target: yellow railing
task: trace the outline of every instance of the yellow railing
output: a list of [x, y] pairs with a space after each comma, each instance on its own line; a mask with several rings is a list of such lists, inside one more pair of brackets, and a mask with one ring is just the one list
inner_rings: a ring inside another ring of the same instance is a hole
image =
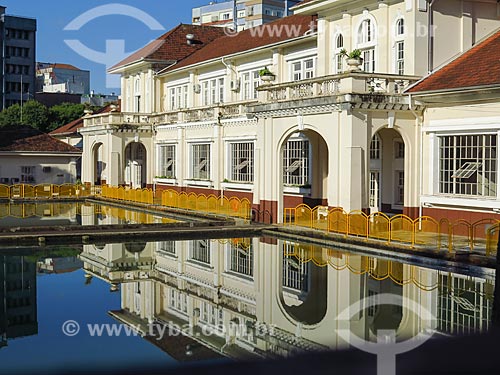
[[429, 216], [425, 216], [413, 219], [405, 215], [396, 215], [391, 217], [379, 212], [369, 215], [361, 211], [353, 211], [348, 213], [341, 208], [328, 209], [325, 205], [313, 208], [302, 204], [294, 208], [285, 208], [284, 217], [284, 224], [312, 228], [345, 235], [382, 240], [389, 242], [395, 242], [408, 244], [412, 246], [418, 245], [437, 249], [446, 248], [451, 252], [457, 249], [485, 249], [487, 256], [496, 253], [496, 248], [500, 221], [493, 219], [484, 219], [471, 223], [464, 220], [459, 220], [452, 222], [446, 219], [439, 221]]
[[[182, 192], [180, 193], [173, 190], [164, 190], [161, 194], [161, 205], [163, 206], [203, 212], [212, 213], [241, 218], [249, 220], [251, 216], [251, 204], [249, 200], [245, 198], [241, 199], [235, 197], [231, 197], [199, 194]], [[125, 201], [147, 204], [154, 204], [155, 200], [154, 193], [151, 189], [132, 189], [121, 187], [102, 186], [101, 197]]]
[[241, 199], [234, 197], [219, 196], [190, 193], [188, 194], [184, 192], [179, 193], [173, 190], [164, 190], [162, 193], [162, 205], [165, 206], [198, 211], [225, 215], [229, 216], [238, 217], [249, 220], [251, 216], [251, 204], [249, 200], [245, 198]]
[[102, 198], [108, 198], [138, 203], [149, 204], [154, 204], [154, 192], [150, 189], [132, 189], [121, 187], [106, 186], [102, 186], [101, 193]]
[[92, 188], [83, 185], [67, 184], [58, 185], [52, 184], [41, 184], [37, 185], [21, 184], [17, 184], [15, 185], [0, 185], [0, 198], [8, 199], [25, 198], [44, 198], [48, 199], [59, 198], [70, 198], [87, 197], [93, 194]]
[[[286, 258], [294, 257], [299, 263], [307, 263], [311, 262], [320, 267], [324, 267], [329, 266], [339, 271], [346, 270], [357, 275], [367, 275], [371, 278], [378, 281], [389, 279], [396, 284], [401, 286], [412, 284], [424, 291], [431, 291], [441, 287], [438, 275], [442, 272], [441, 271], [422, 268], [417, 266], [409, 265], [404, 265], [400, 262], [380, 259], [367, 256], [356, 255], [315, 245], [301, 244], [285, 241], [282, 255]], [[492, 282], [486, 281], [482, 292], [488, 300], [493, 298], [494, 286]], [[460, 296], [464, 291], [455, 290], [455, 295]]]

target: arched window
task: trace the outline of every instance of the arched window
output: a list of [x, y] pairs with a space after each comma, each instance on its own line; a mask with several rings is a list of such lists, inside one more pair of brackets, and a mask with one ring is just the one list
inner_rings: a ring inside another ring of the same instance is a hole
[[344, 46], [344, 39], [342, 34], [339, 34], [336, 39], [336, 48], [343, 48]]
[[375, 51], [376, 41], [377, 37], [376, 32], [375, 20], [368, 16], [360, 23], [358, 30], [357, 37], [357, 48], [362, 51], [363, 65], [363, 70], [367, 72], [374, 72], [376, 67]]
[[397, 36], [401, 36], [404, 35], [405, 31], [404, 19], [402, 18], [401, 18], [397, 20], [396, 25], [396, 34]]
[[344, 70], [344, 61], [345, 59], [341, 52], [344, 48], [344, 39], [342, 34], [338, 34], [335, 40], [334, 62], [334, 72], [335, 74], [339, 74], [343, 72]]
[[372, 42], [374, 38], [373, 27], [372, 22], [370, 19], [366, 19], [364, 20], [363, 20], [359, 28], [358, 33], [358, 43], [361, 44]]
[[135, 99], [134, 104], [134, 108], [135, 112], [140, 112], [141, 110], [141, 91], [140, 78], [138, 77], [135, 79], [134, 92]]
[[405, 45], [404, 41], [405, 27], [403, 18], [398, 18], [395, 24], [395, 32], [394, 55], [394, 70], [396, 74], [403, 75], [405, 74]]

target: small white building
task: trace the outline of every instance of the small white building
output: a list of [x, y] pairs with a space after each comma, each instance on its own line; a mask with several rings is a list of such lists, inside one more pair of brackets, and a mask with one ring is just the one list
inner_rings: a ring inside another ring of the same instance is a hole
[[22, 183], [34, 185], [41, 184], [54, 184], [75, 183], [77, 179], [77, 163], [81, 156], [81, 150], [54, 138], [31, 127], [10, 126], [0, 128], [0, 184], [15, 184]]

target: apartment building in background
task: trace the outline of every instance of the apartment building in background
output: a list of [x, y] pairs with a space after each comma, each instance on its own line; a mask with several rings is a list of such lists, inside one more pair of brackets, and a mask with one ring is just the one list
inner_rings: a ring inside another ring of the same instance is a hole
[[5, 13], [6, 8], [0, 5], [0, 46], [3, 52], [2, 63], [0, 66], [0, 72], [2, 89], [0, 93], [0, 110], [12, 105], [34, 98], [35, 90], [36, 33], [37, 27], [37, 19], [9, 15]]
[[64, 93], [84, 95], [90, 95], [90, 71], [86, 70], [82, 70], [70, 64], [58, 63], [46, 63], [38, 62], [36, 70], [36, 80], [37, 78], [36, 92], [53, 93]]
[[236, 8], [236, 14], [238, 30], [246, 29], [264, 24], [286, 16], [290, 13], [290, 8], [298, 4], [301, 0], [239, 0], [235, 1], [212, 1], [208, 4], [204, 6], [193, 8], [192, 13], [192, 23], [198, 25], [229, 26], [233, 26], [235, 21], [234, 14]]

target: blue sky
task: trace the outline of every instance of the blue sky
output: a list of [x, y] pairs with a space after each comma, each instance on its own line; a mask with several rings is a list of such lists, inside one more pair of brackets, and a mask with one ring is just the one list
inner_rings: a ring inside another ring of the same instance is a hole
[[[8, 8], [6, 13], [10, 14], [36, 18], [38, 23], [37, 40], [37, 61], [65, 63], [73, 64], [79, 68], [91, 71], [91, 88], [98, 93], [119, 92], [119, 88], [106, 83], [105, 65], [89, 59], [80, 55], [67, 45], [66, 40], [76, 40], [92, 50], [102, 53], [106, 52], [106, 40], [123, 40], [125, 45], [124, 51], [128, 54], [140, 48], [163, 33], [157, 26], [161, 25], [166, 31], [181, 23], [191, 23], [191, 8], [208, 4], [209, 0], [189, 0], [185, 1], [167, 0], [116, 0], [107, 1], [87, 0], [83, 1], [65, 0], [50, 0], [46, 1], [32, 0], [1, 0], [0, 4]], [[159, 22], [150, 30], [152, 24], [148, 21], [148, 25], [130, 16], [120, 15], [108, 15], [95, 18], [89, 17], [88, 22], [80, 25], [72, 30], [65, 30], [68, 24], [82, 14], [97, 7], [108, 6], [100, 9], [121, 9], [127, 11], [126, 6], [138, 8]], [[111, 42], [110, 46], [115, 46], [115, 42]], [[117, 60], [121, 57], [115, 53]], [[114, 4], [121, 4], [118, 8]], [[108, 51], [109, 56], [113, 55]]]

